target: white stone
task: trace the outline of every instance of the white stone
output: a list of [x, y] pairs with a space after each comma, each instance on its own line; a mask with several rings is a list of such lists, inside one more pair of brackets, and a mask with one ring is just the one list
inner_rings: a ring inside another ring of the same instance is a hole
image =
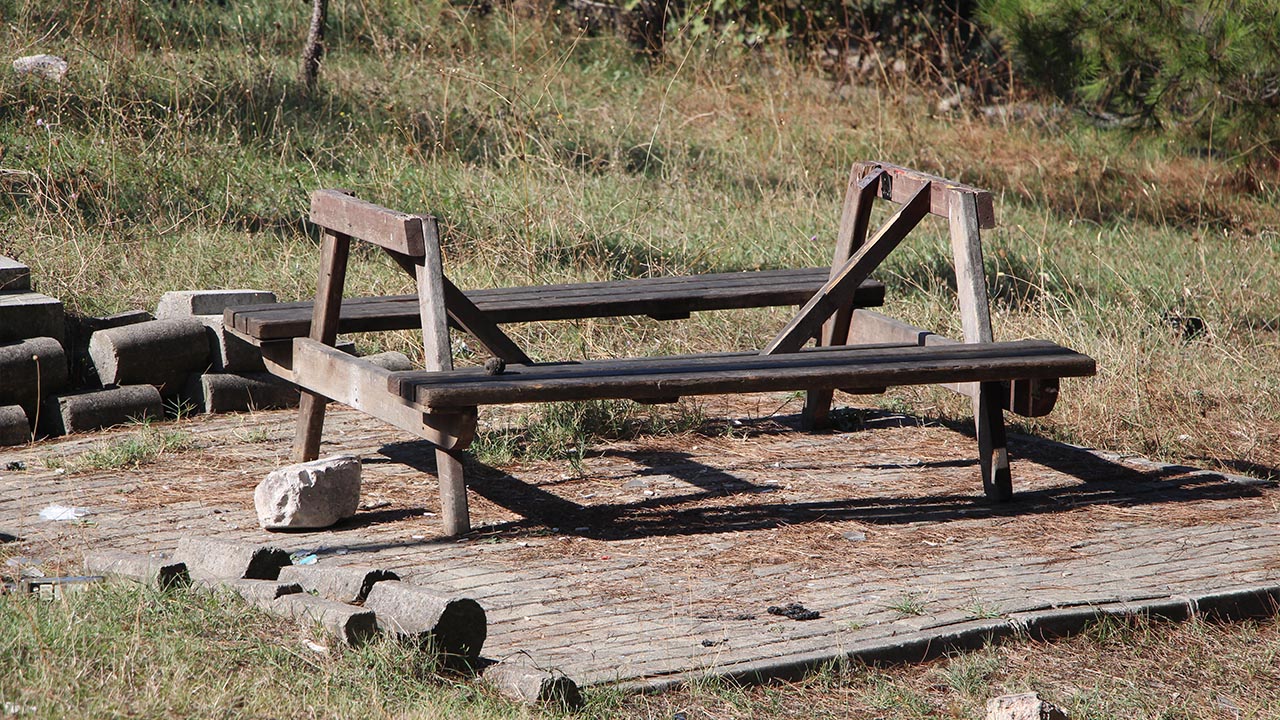
[[990, 700], [987, 705], [986, 720], [1068, 720], [1066, 714], [1058, 707], [1041, 699], [1037, 692], [1001, 696]]
[[250, 289], [229, 289], [227, 290], [199, 290], [171, 291], [163, 294], [157, 306], [155, 314], [157, 319], [174, 319], [205, 315], [216, 315], [221, 316], [226, 309], [233, 307], [276, 303], [276, 296], [270, 291]]
[[12, 61], [12, 66], [15, 72], [20, 75], [27, 74], [33, 74], [54, 81], [61, 81], [68, 70], [68, 62], [56, 56], [44, 54], [18, 58]]
[[361, 464], [357, 458], [350, 456], [338, 456], [289, 466], [272, 471], [256, 488], [254, 498], [260, 525], [268, 530], [316, 529], [328, 527], [346, 518], [353, 516], [358, 508], [361, 484]]

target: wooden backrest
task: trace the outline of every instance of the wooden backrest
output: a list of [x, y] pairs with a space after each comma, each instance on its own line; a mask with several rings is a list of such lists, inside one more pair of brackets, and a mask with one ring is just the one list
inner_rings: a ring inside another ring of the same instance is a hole
[[[437, 221], [435, 217], [402, 213], [361, 200], [343, 190], [320, 190], [312, 193], [310, 219], [326, 234], [331, 234], [347, 242], [353, 238], [381, 247], [403, 269], [415, 278], [423, 336], [424, 362], [428, 370], [452, 370], [452, 353], [448, 327], [448, 313], [445, 299], [447, 282], [443, 273]], [[337, 300], [340, 304], [341, 284], [339, 279]], [[322, 257], [322, 277], [326, 262]]]
[[381, 247], [416, 283], [426, 365], [427, 370], [449, 370], [453, 369], [449, 327], [450, 322], [472, 335], [495, 356], [511, 363], [530, 363], [530, 358], [460, 290], [444, 275], [438, 223], [434, 216], [402, 213], [360, 200], [348, 192], [339, 190], [320, 190], [312, 194], [311, 220], [323, 229], [326, 235], [362, 240]]
[[[830, 279], [763, 350], [764, 354], [795, 352], [817, 335], [822, 345], [844, 344], [848, 339], [853, 309], [851, 300], [854, 291], [925, 216], [932, 213], [949, 219], [961, 317], [965, 342], [990, 342], [992, 337], [980, 242], [980, 228], [994, 227], [995, 219], [991, 193], [942, 178], [882, 162], [858, 162], [852, 168], [836, 240]], [[867, 238], [871, 207], [877, 197], [901, 206], [872, 237]]]

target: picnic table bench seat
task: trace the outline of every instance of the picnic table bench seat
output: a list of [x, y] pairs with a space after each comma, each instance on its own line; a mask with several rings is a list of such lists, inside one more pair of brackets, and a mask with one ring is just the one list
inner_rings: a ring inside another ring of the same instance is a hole
[[968, 382], [999, 381], [1009, 378], [1046, 379], [1091, 374], [1093, 359], [1041, 339], [967, 345], [959, 343], [940, 348], [901, 344], [807, 348], [794, 353], [767, 356], [752, 352], [594, 360], [506, 366], [500, 375], [490, 375], [481, 367], [460, 368], [452, 371], [399, 371], [388, 377], [389, 391], [429, 412], [497, 404], [605, 399], [670, 400], [682, 396], [826, 389], [857, 393], [882, 392], [889, 386]]
[[[647, 316], [661, 320], [688, 318], [692, 312], [803, 305], [828, 278], [830, 268], [812, 268], [733, 272], [535, 286], [522, 286], [468, 290], [464, 293], [478, 309], [498, 324], [630, 316]], [[224, 316], [225, 326], [255, 345], [309, 335], [315, 305], [310, 301], [239, 306], [227, 309]], [[338, 333], [352, 333], [416, 329], [421, 327], [419, 297], [414, 294], [343, 299], [340, 310]], [[860, 285], [853, 301], [857, 307], [874, 307], [884, 303], [884, 283], [869, 278]]]
[[[312, 195], [311, 220], [323, 230], [316, 301], [229, 309], [224, 317], [227, 328], [262, 347], [270, 370], [303, 388], [294, 453], [297, 462], [318, 457], [325, 403], [338, 400], [434, 443], [445, 535], [461, 534], [470, 529], [462, 453], [474, 439], [479, 405], [618, 398], [667, 403], [682, 396], [777, 391], [806, 391], [803, 419], [808, 427], [824, 427], [835, 390], [871, 394], [898, 385], [939, 384], [971, 399], [982, 487], [989, 498], [1001, 502], [1013, 497], [1003, 415], [1006, 410], [1033, 417], [1048, 413], [1057, 401], [1060, 378], [1093, 375], [1094, 359], [1044, 340], [995, 341], [992, 333], [979, 231], [995, 226], [992, 198], [986, 191], [883, 162], [860, 162], [851, 171], [831, 268], [764, 271], [462, 291], [444, 275], [436, 219], [391, 211], [333, 190]], [[500, 327], [504, 323], [635, 315], [671, 320], [696, 311], [801, 304], [795, 316], [759, 351], [535, 363]], [[885, 287], [868, 276], [928, 214], [948, 219], [962, 341], [947, 338], [870, 309], [883, 303]], [[351, 239], [376, 244], [416, 280], [417, 295], [342, 300]], [[395, 372], [335, 349], [337, 333], [421, 328], [425, 368]], [[450, 328], [470, 335], [495, 358], [483, 367], [454, 367]], [[879, 198], [899, 207], [875, 234], [868, 233], [872, 202]]]

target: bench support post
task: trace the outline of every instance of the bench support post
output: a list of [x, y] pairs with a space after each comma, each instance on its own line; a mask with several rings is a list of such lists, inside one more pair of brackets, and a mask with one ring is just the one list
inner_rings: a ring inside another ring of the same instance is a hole
[[436, 463], [440, 494], [443, 531], [448, 536], [462, 535], [470, 531], [469, 510], [463, 463], [464, 455], [462, 451], [442, 449], [438, 447], [435, 452]]
[[[965, 343], [993, 342], [993, 336], [980, 239], [980, 222], [977, 201], [974, 194], [952, 191], [949, 201], [949, 225], [957, 287], [958, 302]], [[1001, 391], [1000, 383], [983, 383], [971, 394], [984, 490], [989, 498], [996, 501], [1008, 501], [1013, 495], [1000, 397]]]
[[[351, 238], [347, 235], [338, 233], [326, 228], [322, 232], [321, 262], [317, 283], [317, 289], [309, 337], [326, 345], [335, 346]], [[293, 453], [295, 462], [306, 462], [318, 459], [327, 398], [310, 390], [303, 389], [300, 397], [299, 414]]]
[[[879, 189], [881, 170], [875, 170], [864, 178], [859, 179], [863, 166], [855, 165], [851, 172], [837, 235], [831, 274], [833, 278], [839, 270], [865, 243], [868, 230], [872, 206]], [[826, 428], [829, 424], [829, 414], [834, 394], [834, 390], [809, 390], [806, 395], [806, 401], [802, 414], [802, 427], [813, 430]], [[840, 308], [823, 326], [822, 334], [818, 344], [822, 346], [844, 344], [851, 325], [854, 307], [850, 306]]]
[[[434, 218], [422, 217], [423, 229], [427, 239], [422, 256], [413, 258], [417, 286], [424, 347], [425, 369], [432, 371], [448, 371], [453, 369], [452, 353], [448, 322], [448, 300], [450, 284], [444, 274], [438, 232]], [[463, 452], [459, 449], [446, 449], [437, 445], [435, 454], [441, 506], [441, 515], [444, 533], [449, 536], [464, 534], [470, 530], [469, 512], [463, 465]], [[469, 424], [473, 432], [477, 417], [473, 411], [469, 414], [447, 415], [436, 415], [437, 421]]]

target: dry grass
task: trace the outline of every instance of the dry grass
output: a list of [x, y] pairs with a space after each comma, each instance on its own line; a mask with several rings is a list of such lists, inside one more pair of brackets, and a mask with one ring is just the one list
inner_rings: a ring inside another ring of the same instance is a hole
[[1273, 622], [1220, 625], [1200, 620], [1174, 625], [1137, 620], [1099, 624], [1079, 638], [1051, 643], [1022, 641], [1000, 644], [975, 653], [953, 656], [920, 666], [889, 668], [837, 667], [796, 684], [743, 689], [712, 682], [680, 692], [633, 698], [623, 704], [625, 716], [640, 718], [668, 718], [683, 712], [688, 719], [769, 717], [780, 718], [983, 718], [987, 700], [1001, 694], [1034, 691], [1066, 710], [1068, 717], [1102, 720], [1167, 720], [1187, 718], [1235, 718], [1257, 720], [1280, 717], [1280, 692], [1275, 669], [1280, 649], [1280, 626]]

